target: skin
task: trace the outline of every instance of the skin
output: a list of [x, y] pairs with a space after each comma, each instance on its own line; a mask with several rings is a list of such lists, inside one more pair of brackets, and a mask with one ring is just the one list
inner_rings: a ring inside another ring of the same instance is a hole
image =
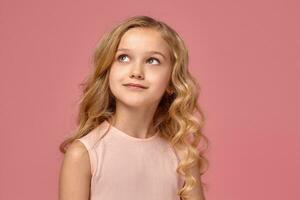
[[59, 200], [89, 200], [91, 173], [91, 169], [89, 157], [88, 153], [86, 149], [81, 142], [77, 140], [72, 143], [65, 154], [63, 162], [61, 168], [59, 176]]
[[[132, 136], [140, 138], [151, 137], [154, 133], [151, 122], [155, 111], [162, 96], [165, 91], [169, 81], [171, 71], [168, 50], [165, 42], [163, 41], [158, 32], [150, 29], [145, 29], [135, 28], [127, 31], [122, 37], [118, 48], [129, 49], [116, 52], [115, 59], [111, 67], [109, 78], [109, 84], [112, 92], [116, 99], [116, 114], [113, 116], [114, 126]], [[69, 147], [64, 157], [59, 176], [59, 200], [88, 200], [90, 192], [91, 168], [88, 152], [83, 144], [79, 141], [74, 141]], [[141, 90], [137, 90], [123, 86], [122, 84], [130, 82], [137, 83], [147, 86], [147, 89]], [[163, 55], [150, 53], [147, 51], [158, 51]], [[131, 119], [126, 121], [121, 119]]]
[[[201, 182], [200, 167], [198, 164], [190, 168], [190, 172], [192, 176], [196, 179], [196, 182], [194, 187], [191, 191], [190, 194], [190, 198], [187, 199], [190, 200], [205, 200], [205, 198], [203, 188]], [[182, 160], [184, 155], [183, 154], [182, 152], [178, 152], [178, 155], [181, 160]]]
[[[171, 71], [170, 58], [166, 42], [161, 38], [160, 33], [152, 29], [140, 28], [133, 28], [126, 32], [121, 39], [113, 64], [112, 63], [109, 79], [109, 83], [111, 91], [116, 98], [116, 112], [113, 117], [114, 123], [113, 125], [124, 132], [134, 137], [141, 138], [146, 138], [152, 136], [154, 133], [152, 121], [154, 114], [161, 99], [167, 88], [170, 78]], [[147, 89], [137, 90], [121, 85], [129, 82], [141, 84], [148, 87]], [[151, 51], [156, 51], [162, 54], [151, 53]]]
[[[109, 76], [109, 85], [112, 92], [116, 99], [116, 112], [113, 118], [113, 125], [122, 131], [133, 137], [142, 138], [147, 138], [152, 136], [156, 132], [153, 129], [152, 119], [159, 103], [164, 93], [168, 88], [171, 73], [170, 56], [165, 42], [157, 31], [145, 28], [134, 28], [127, 31], [121, 39], [118, 49], [128, 49], [117, 51], [111, 69]], [[59, 200], [88, 200], [90, 192], [91, 170], [90, 162], [88, 153], [84, 145], [79, 141], [74, 141], [69, 147], [64, 157], [59, 177]], [[191, 200], [205, 200], [202, 195], [201, 186], [198, 179], [196, 187], [192, 192]], [[130, 83], [128, 82], [141, 84], [148, 87], [146, 89], [135, 89], [126, 87], [121, 84]], [[192, 170], [194, 177], [200, 177], [198, 167], [194, 167]], [[162, 54], [152, 53], [149, 51], [156, 51]]]

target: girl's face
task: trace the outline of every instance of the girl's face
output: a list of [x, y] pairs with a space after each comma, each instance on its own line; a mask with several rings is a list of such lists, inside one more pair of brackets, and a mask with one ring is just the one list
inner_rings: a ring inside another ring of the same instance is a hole
[[[161, 38], [160, 33], [155, 30], [147, 28], [131, 28], [123, 35], [120, 42], [112, 64], [109, 76], [109, 83], [111, 91], [116, 98], [117, 103], [121, 103], [132, 107], [150, 106], [154, 104], [158, 104], [168, 85], [171, 73], [170, 58], [168, 50], [167, 43]], [[135, 87], [125, 86], [125, 84], [130, 84], [128, 83], [139, 84], [145, 87], [145, 89]]]

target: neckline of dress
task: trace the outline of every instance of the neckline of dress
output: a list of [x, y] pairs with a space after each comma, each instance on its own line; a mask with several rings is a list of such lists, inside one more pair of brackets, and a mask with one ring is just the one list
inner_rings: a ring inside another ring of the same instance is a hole
[[115, 133], [118, 135], [131, 140], [139, 142], [146, 142], [151, 141], [155, 139], [159, 136], [159, 130], [155, 132], [155, 134], [150, 137], [146, 138], [140, 138], [132, 136], [128, 134], [114, 126], [107, 120], [104, 121], [104, 122], [108, 128], [109, 126], [113, 131]]

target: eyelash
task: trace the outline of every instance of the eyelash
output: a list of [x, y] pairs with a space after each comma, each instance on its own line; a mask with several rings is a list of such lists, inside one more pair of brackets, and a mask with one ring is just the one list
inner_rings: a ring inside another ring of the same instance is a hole
[[[159, 59], [152, 57], [151, 57], [147, 60], [151, 59], [156, 60], [158, 63], [159, 65], [161, 63]], [[125, 56], [129, 56], [125, 54], [122, 54], [118, 56], [117, 59], [118, 61], [121, 57]]]

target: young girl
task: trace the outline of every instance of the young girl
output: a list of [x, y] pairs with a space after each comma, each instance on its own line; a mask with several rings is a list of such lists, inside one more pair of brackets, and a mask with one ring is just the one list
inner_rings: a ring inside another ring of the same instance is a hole
[[[78, 127], [74, 134], [61, 144], [60, 149], [65, 154], [60, 173], [59, 188], [59, 200], [173, 200], [177, 199], [198, 200], [204, 200], [201, 177], [204, 173], [204, 166], [209, 163], [201, 151], [196, 150], [198, 145], [202, 140], [208, 145], [208, 139], [203, 135], [201, 130], [204, 122], [204, 116], [197, 102], [200, 87], [187, 69], [188, 61], [188, 51], [183, 41], [177, 33], [165, 23], [146, 16], [134, 16], [122, 22], [100, 40], [93, 57], [93, 71], [84, 84], [78, 119]], [[202, 121], [196, 116], [197, 112], [201, 117]]]

